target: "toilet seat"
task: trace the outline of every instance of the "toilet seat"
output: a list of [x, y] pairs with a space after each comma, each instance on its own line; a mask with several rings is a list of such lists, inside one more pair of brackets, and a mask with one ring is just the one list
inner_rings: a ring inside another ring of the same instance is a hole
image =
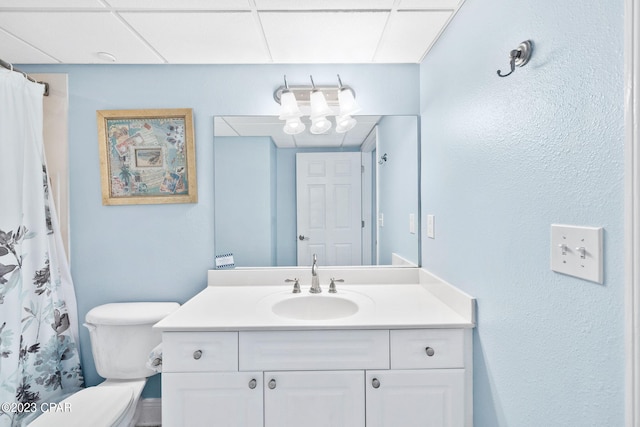
[[[114, 385], [105, 387], [96, 386], [86, 388], [66, 398], [58, 405], [59, 411], [52, 410], [45, 413], [32, 422], [28, 427], [50, 427], [54, 426], [75, 427], [112, 427], [119, 421], [135, 400], [133, 387], [126, 385]], [[63, 408], [69, 408], [66, 412]]]

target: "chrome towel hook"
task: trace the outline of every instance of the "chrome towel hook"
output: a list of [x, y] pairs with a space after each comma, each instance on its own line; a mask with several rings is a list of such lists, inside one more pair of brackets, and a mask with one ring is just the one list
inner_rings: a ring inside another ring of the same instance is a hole
[[496, 70], [499, 77], [506, 77], [510, 75], [514, 72], [516, 66], [521, 67], [527, 64], [530, 58], [532, 53], [533, 46], [532, 41], [528, 40], [523, 42], [515, 49], [510, 51], [510, 72], [506, 74], [502, 74], [500, 70]]

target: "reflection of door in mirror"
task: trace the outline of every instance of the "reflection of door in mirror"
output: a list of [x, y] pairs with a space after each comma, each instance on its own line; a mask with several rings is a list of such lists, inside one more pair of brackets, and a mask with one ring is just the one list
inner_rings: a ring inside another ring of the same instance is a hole
[[361, 171], [361, 156], [359, 152], [337, 152], [335, 153], [298, 153], [296, 157], [297, 228], [298, 235], [297, 248], [297, 257], [298, 265], [311, 265], [312, 254], [317, 254], [319, 265], [361, 265], [362, 261]]

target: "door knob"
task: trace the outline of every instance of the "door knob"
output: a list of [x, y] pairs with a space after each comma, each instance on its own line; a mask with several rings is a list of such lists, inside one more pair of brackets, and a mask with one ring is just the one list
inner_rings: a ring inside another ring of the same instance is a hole
[[372, 384], [373, 388], [379, 388], [381, 384], [379, 380], [377, 378], [373, 378], [372, 380]]
[[298, 236], [298, 239], [301, 241], [310, 240], [310, 238], [305, 236], [301, 234], [301, 235]]
[[276, 387], [276, 381], [275, 379], [271, 379], [268, 383], [269, 390], [270, 389], [275, 389]]

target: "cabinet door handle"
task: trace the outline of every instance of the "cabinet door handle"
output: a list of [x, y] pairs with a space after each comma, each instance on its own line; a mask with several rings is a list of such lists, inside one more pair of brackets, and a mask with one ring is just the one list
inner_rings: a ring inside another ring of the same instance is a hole
[[425, 349], [426, 355], [430, 357], [434, 355], [435, 354], [435, 350], [431, 347], [426, 347]]
[[249, 388], [251, 389], [255, 389], [257, 385], [257, 380], [255, 379], [251, 379], [248, 384]]
[[276, 387], [276, 381], [275, 379], [271, 379], [268, 384], [269, 389], [275, 389]]
[[381, 384], [379, 380], [377, 378], [373, 378], [372, 381], [372, 385], [375, 389], [379, 388]]
[[193, 353], [193, 357], [195, 360], [199, 360], [202, 356], [202, 352], [201, 350], [197, 350]]

